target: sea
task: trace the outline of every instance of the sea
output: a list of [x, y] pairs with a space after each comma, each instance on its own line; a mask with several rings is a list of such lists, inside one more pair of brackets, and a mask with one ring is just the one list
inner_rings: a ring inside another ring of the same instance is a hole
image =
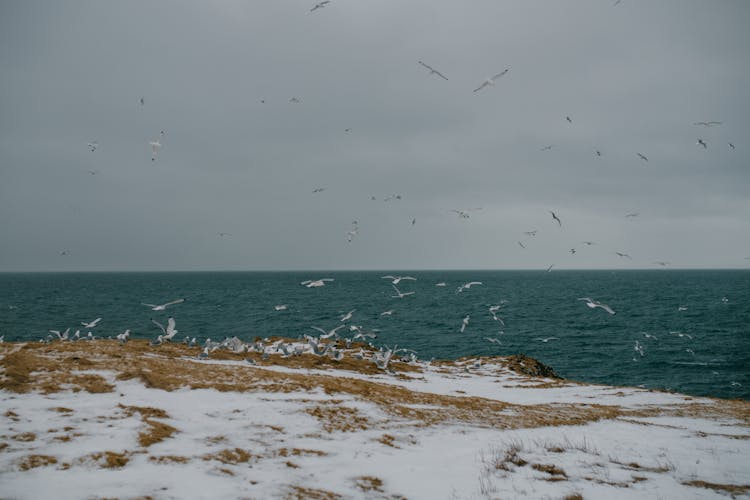
[[[247, 341], [271, 336], [298, 337], [318, 334], [313, 326], [328, 330], [345, 323], [339, 334], [353, 336], [352, 324], [376, 333], [374, 345], [412, 349], [421, 360], [526, 354], [550, 366], [563, 378], [593, 383], [643, 387], [680, 392], [691, 395], [750, 400], [750, 270], [582, 270], [527, 271], [205, 272], [51, 273], [0, 273], [0, 335], [7, 341], [38, 341], [47, 337], [50, 329], [88, 332], [81, 323], [103, 318], [91, 333], [106, 338], [130, 329], [132, 338], [154, 339], [160, 332], [150, 319], [165, 323], [169, 316], [174, 317], [178, 331], [176, 339], [190, 338], [219, 340], [234, 336]], [[186, 301], [156, 312], [141, 303], [159, 304], [180, 298]], [[398, 298], [388, 275], [414, 277], [398, 282], [399, 291], [415, 293]], [[614, 316], [600, 308], [588, 308], [584, 296], [611, 306]], [[300, 282], [330, 277], [323, 287], [308, 288]], [[481, 282], [458, 293], [462, 283]], [[344, 323], [339, 319], [353, 309], [352, 318]], [[492, 318], [491, 306], [499, 306]]]

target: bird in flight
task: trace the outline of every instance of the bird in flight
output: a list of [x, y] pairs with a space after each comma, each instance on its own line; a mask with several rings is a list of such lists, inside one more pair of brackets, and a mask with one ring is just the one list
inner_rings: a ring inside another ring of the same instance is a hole
[[98, 318], [90, 322], [81, 322], [81, 326], [82, 324], [84, 328], [94, 328], [100, 322], [102, 318]]
[[322, 192], [326, 189], [322, 187], [317, 187], [319, 188], [315, 188], [312, 192], [314, 194]]
[[330, 278], [322, 278], [324, 279], [312, 280], [306, 280], [300, 283], [300, 284], [306, 286], [307, 288], [320, 287], [326, 286], [325, 285], [325, 283], [334, 281], [334, 279]]
[[289, 99], [290, 104], [291, 103], [299, 103], [301, 102], [299, 98], [295, 97], [293, 97]]
[[625, 217], [628, 218], [638, 217], [639, 215], [639, 213], [637, 212], [629, 212], [625, 214]]
[[633, 258], [626, 253], [624, 253], [617, 251], [616, 250], [615, 254], [622, 258], [632, 259]]
[[554, 265], [555, 264], [551, 264], [546, 270], [547, 273], [551, 272], [552, 269]]
[[592, 309], [597, 308], [601, 308], [607, 312], [611, 315], [617, 314], [606, 304], [601, 303], [588, 297], [576, 299], [585, 301], [587, 306]]
[[472, 91], [477, 92], [490, 85], [494, 85], [496, 80], [505, 75], [509, 72], [509, 68], [504, 69], [504, 70], [481, 83], [477, 88]]
[[720, 121], [700, 121], [698, 122], [694, 122], [693, 125], [708, 127], [714, 126], [716, 125], [720, 125], [723, 123]]
[[331, 2], [329, 1], [331, 0], [324, 0], [317, 3], [311, 8], [309, 12], [312, 12], [316, 10], [320, 9], [324, 7]]
[[728, 144], [732, 150], [735, 150], [735, 145], [733, 143], [729, 142]]
[[411, 295], [415, 293], [414, 291], [408, 292], [401, 292], [396, 286], [392, 284], [392, 288], [393, 287], [397, 294], [398, 295], [390, 296], [393, 298], [398, 298], [402, 299], [406, 296]]
[[96, 151], [99, 145], [98, 141], [92, 141], [88, 143], [88, 145], [89, 151], [92, 152]]
[[473, 281], [471, 282], [465, 283], [459, 286], [456, 291], [456, 294], [462, 293], [463, 291], [468, 289], [472, 286], [477, 285], [483, 285], [483, 282]]
[[524, 249], [526, 249], [526, 246], [520, 241], [517, 242], [520, 247]]
[[545, 151], [550, 150], [555, 146], [553, 145], [548, 145], [541, 148], [540, 151]]
[[582, 243], [588, 246], [595, 245], [596, 243], [592, 241], [583, 241]]
[[699, 138], [696, 143], [697, 144], [701, 146], [705, 149], [707, 149], [707, 143], [703, 140], [700, 138]]
[[544, 343], [546, 343], [552, 340], [558, 340], [558, 338], [556, 337], [549, 337], [545, 338], [536, 338], [533, 340], [538, 340]]
[[572, 118], [571, 120], [570, 116], [566, 116], [565, 118], [568, 123], [572, 123]]
[[176, 324], [173, 317], [169, 317], [166, 329], [162, 324], [153, 319], [150, 321], [160, 328], [164, 335], [159, 336], [162, 342], [171, 340], [179, 331], [175, 328]]
[[524, 234], [530, 237], [535, 237], [538, 231], [539, 230], [533, 230], [531, 231], [525, 231]]
[[654, 263], [660, 266], [665, 267], [670, 265], [670, 262], [666, 261], [656, 261]]
[[341, 322], [347, 321], [352, 318], [353, 313], [357, 310], [355, 309], [353, 310], [351, 310], [342, 316], [340, 319]]
[[164, 304], [159, 305], [144, 303], [141, 304], [151, 308], [151, 310], [156, 311], [161, 311], [165, 310], [168, 306], [178, 304], [183, 302], [185, 301], [184, 297], [179, 299], [168, 302]]
[[385, 275], [387, 276], [382, 276], [381, 279], [391, 279], [392, 284], [397, 285], [402, 280], [416, 280], [416, 278], [409, 276], [399, 276]]
[[576, 249], [575, 248], [571, 248], [570, 251], [571, 254], [575, 254], [576, 253]]
[[468, 315], [463, 318], [461, 327], [460, 328], [460, 332], [463, 333], [470, 320], [470, 316]]
[[150, 141], [149, 143], [152, 149], [152, 159], [151, 157], [152, 162], [156, 160], [156, 156], [162, 145], [161, 141], [163, 140], [164, 134], [164, 130], [160, 131], [159, 136], [156, 140]]
[[320, 339], [327, 339], [334, 336], [338, 330], [345, 327], [347, 325], [340, 325], [335, 328], [327, 332], [321, 328], [315, 326], [311, 326], [311, 328], [321, 332]]
[[644, 161], [647, 162], [649, 161], [647, 157], [644, 155], [640, 153], [637, 153], [637, 156]]
[[597, 149], [596, 151], [595, 149], [595, 155], [596, 153], [597, 157], [601, 157], [602, 155], [601, 151]]
[[430, 75], [434, 74], [442, 78], [447, 81], [449, 79], [446, 77], [441, 73], [430, 66], [426, 64], [420, 60], [420, 61], [417, 62], [422, 66], [426, 68], [430, 71]]
[[470, 218], [469, 213], [467, 212], [473, 211], [480, 210], [483, 208], [481, 207], [477, 207], [475, 208], [471, 208], [462, 210], [454, 209], [450, 211], [457, 214], [458, 214], [459, 218], [466, 219]]
[[144, 97], [140, 97], [139, 102], [141, 106], [144, 106], [145, 102]]
[[557, 221], [557, 222], [561, 228], [561, 221], [553, 211], [549, 211], [549, 212], [552, 216], [553, 220]]

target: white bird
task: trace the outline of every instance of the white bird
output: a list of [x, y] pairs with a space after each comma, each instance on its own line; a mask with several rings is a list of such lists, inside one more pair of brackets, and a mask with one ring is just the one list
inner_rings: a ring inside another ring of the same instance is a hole
[[678, 311], [685, 311], [689, 309], [687, 308], [689, 307], [685, 306], [680, 305], [679, 307], [678, 305]]
[[318, 287], [322, 287], [325, 286], [325, 282], [331, 282], [335, 280], [331, 278], [322, 278], [324, 279], [312, 280], [307, 280], [300, 283], [300, 284], [305, 286], [308, 288]]
[[552, 264], [548, 266], [546, 270], [547, 273], [551, 272], [551, 271], [554, 266], [554, 264]]
[[496, 345], [501, 345], [501, 341], [497, 338], [485, 338], [488, 342], [498, 344]]
[[655, 340], [659, 340], [658, 339], [656, 336], [649, 334], [645, 332], [642, 332], [644, 338], [650, 338]]
[[535, 237], [538, 231], [539, 230], [533, 230], [531, 231], [525, 231], [524, 234], [530, 237]]
[[547, 145], [541, 148], [540, 147], [540, 151], [546, 151], [550, 150], [555, 146], [553, 145]]
[[468, 315], [463, 318], [461, 327], [460, 328], [460, 332], [463, 333], [465, 329], [468, 325], [470, 318], [470, 316]]
[[275, 311], [282, 311], [287, 310], [287, 305], [285, 304], [278, 304], [280, 305], [275, 305], [274, 308]]
[[484, 284], [482, 282], [474, 281], [471, 282], [465, 283], [459, 286], [456, 291], [456, 294], [462, 293], [465, 289], [466, 290], [475, 285], [482, 285]]
[[163, 140], [164, 136], [164, 130], [160, 131], [159, 136], [156, 140], [148, 142], [151, 147], [152, 149], [152, 162], [156, 160], [156, 156], [162, 145], [161, 141]]
[[387, 276], [382, 276], [381, 279], [391, 279], [392, 284], [396, 285], [400, 283], [401, 280], [416, 280], [416, 278], [409, 276], [399, 276], [385, 275]]
[[124, 332], [117, 335], [116, 338], [120, 343], [125, 343], [129, 339], [130, 331], [131, 330], [127, 329]]
[[677, 331], [671, 331], [669, 332], [671, 335], [675, 335], [681, 338], [686, 337], [692, 340], [693, 338], [691, 335]]
[[496, 80], [503, 76], [509, 72], [509, 67], [499, 73], [487, 79], [478, 86], [473, 92], [477, 92], [490, 85], [494, 85]]
[[444, 282], [440, 282], [435, 284], [436, 287], [445, 287], [448, 285]]
[[629, 212], [625, 214], [626, 219], [627, 218], [632, 218], [640, 216], [638, 212]]
[[639, 353], [642, 358], [644, 355], [644, 349], [643, 347], [638, 340], [635, 341], [634, 350]]
[[323, 329], [316, 326], [311, 326], [311, 328], [321, 332], [320, 339], [327, 339], [332, 337], [335, 336], [337, 331], [346, 326], [344, 325], [340, 325], [335, 328], [331, 330], [327, 331], [323, 330]]
[[309, 12], [312, 12], [318, 9], [320, 9], [324, 7], [331, 2], [329, 1], [331, 0], [324, 0], [317, 3], [311, 8]]
[[392, 288], [393, 287], [397, 294], [397, 295], [390, 296], [393, 298], [397, 298], [401, 299], [405, 297], [406, 296], [411, 295], [415, 293], [414, 291], [408, 292], [401, 292], [396, 286], [392, 284]]
[[591, 309], [596, 308], [601, 308], [607, 312], [611, 315], [617, 314], [606, 304], [601, 303], [588, 297], [584, 297], [576, 299], [586, 301], [586, 305]]
[[92, 152], [96, 151], [99, 145], [98, 141], [92, 141], [88, 143], [88, 145], [89, 151]]
[[392, 308], [391, 310], [387, 310], [380, 313], [380, 316], [391, 316], [394, 312], [394, 310]]
[[544, 343], [546, 343], [552, 340], [559, 340], [559, 338], [555, 337], [549, 337], [545, 338], [536, 338], [533, 340], [538, 340]]
[[356, 309], [352, 310], [351, 310], [345, 314], [340, 318], [340, 321], [343, 322], [348, 320], [351, 319], [353, 314], [356, 310]]
[[426, 68], [430, 71], [430, 75], [434, 74], [437, 75], [447, 81], [449, 79], [448, 78], [438, 71], [434, 69], [420, 60], [420, 61], [417, 62], [422, 66]]
[[162, 341], [169, 341], [179, 332], [175, 327], [176, 323], [173, 317], [169, 317], [166, 330], [162, 324], [151, 318], [151, 322], [158, 326], [163, 333], [163, 337], [161, 334], [159, 337]]
[[314, 194], [322, 192], [327, 188], [318, 187], [320, 188], [316, 188], [311, 192]]
[[140, 303], [143, 305], [150, 307], [152, 311], [161, 311], [165, 310], [168, 306], [184, 302], [185, 300], [186, 299], [182, 298], [164, 304], [158, 305], [151, 304], [145, 303]]
[[100, 322], [102, 318], [98, 318], [88, 323], [86, 322], [81, 322], [81, 326], [82, 324], [84, 328], [92, 328], [96, 327], [99, 322]]
[[291, 103], [299, 103], [301, 102], [299, 98], [295, 97], [293, 97], [289, 99], [290, 104]]
[[49, 332], [54, 334], [57, 335], [58, 339], [62, 341], [67, 340], [68, 341], [70, 328], [68, 328], [63, 332], [61, 333], [60, 331], [56, 330], [49, 330]]

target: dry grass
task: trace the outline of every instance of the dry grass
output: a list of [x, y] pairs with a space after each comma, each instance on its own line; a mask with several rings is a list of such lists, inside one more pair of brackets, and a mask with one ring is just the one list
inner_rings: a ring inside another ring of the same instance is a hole
[[361, 416], [358, 410], [351, 408], [338, 405], [318, 405], [307, 409], [306, 408], [305, 412], [317, 418], [322, 425], [324, 430], [330, 433], [335, 431], [348, 432], [352, 432], [368, 429], [372, 424], [368, 418]]
[[709, 489], [720, 492], [725, 492], [730, 494], [734, 497], [735, 494], [742, 495], [750, 491], [750, 485], [737, 485], [713, 483], [701, 480], [692, 480], [694, 481], [684, 482], [682, 484], [693, 487]]
[[39, 467], [53, 465], [58, 463], [57, 458], [53, 456], [45, 455], [29, 455], [21, 460], [19, 463], [19, 467], [22, 471], [26, 471], [30, 469]]
[[144, 447], [148, 447], [171, 437], [175, 433], [179, 431], [176, 428], [164, 423], [149, 419], [144, 418], [144, 423], [146, 423], [148, 427], [145, 431], [139, 433], [138, 440], [140, 446]]
[[150, 456], [149, 461], [160, 464], [167, 464], [176, 463], [183, 464], [189, 462], [190, 458], [182, 456], [170, 455], [162, 455], [160, 456]]
[[253, 456], [248, 452], [240, 448], [235, 448], [233, 449], [225, 449], [217, 453], [207, 454], [202, 457], [203, 461], [216, 460], [225, 464], [235, 465], [248, 462]]
[[36, 434], [32, 432], [26, 432], [19, 434], [10, 437], [14, 440], [24, 442], [31, 442], [36, 440]]
[[373, 491], [383, 493], [383, 481], [377, 477], [369, 476], [362, 476], [355, 478], [355, 485], [363, 491], [368, 492]]
[[79, 462], [82, 463], [89, 461], [93, 461], [102, 468], [115, 469], [124, 467], [129, 461], [129, 454], [125, 452], [119, 453], [108, 451], [104, 452], [98, 452], [90, 454], [80, 459]]
[[552, 476], [560, 476], [563, 478], [567, 478], [567, 475], [563, 469], [558, 467], [553, 464], [538, 464], [536, 463], [531, 465], [532, 468], [538, 471], [546, 473]]
[[383, 434], [377, 441], [384, 445], [389, 446], [395, 448], [400, 448], [400, 447], [394, 444], [395, 438], [395, 437], [389, 434]]
[[282, 457], [295, 456], [326, 456], [329, 454], [326, 452], [321, 450], [307, 449], [294, 448], [290, 449], [286, 448], [282, 448], [277, 451], [277, 455]]
[[572, 494], [567, 495], [562, 499], [565, 500], [583, 500], [583, 496], [579, 493], [574, 493]]
[[59, 413], [72, 413], [75, 411], [71, 409], [64, 407], [53, 407], [55, 408], [50, 408], [50, 411], [58, 412]]
[[326, 490], [307, 488], [299, 486], [291, 486], [291, 492], [286, 496], [286, 500], [337, 500], [341, 498], [341, 495]]

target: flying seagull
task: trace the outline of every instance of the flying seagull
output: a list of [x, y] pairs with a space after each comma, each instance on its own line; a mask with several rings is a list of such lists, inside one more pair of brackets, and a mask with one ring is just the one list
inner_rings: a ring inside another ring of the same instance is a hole
[[161, 311], [165, 310], [168, 306], [178, 304], [183, 302], [185, 301], [184, 297], [176, 300], [165, 303], [166, 304], [157, 305], [145, 303], [141, 303], [141, 304], [149, 307], [154, 311]]
[[720, 125], [723, 123], [720, 121], [701, 121], [697, 122], [694, 122], [693, 125], [697, 125], [706, 127], [710, 127], [716, 125]]
[[556, 215], [553, 211], [549, 211], [549, 212], [552, 216], [553, 220], [556, 220], [560, 227], [562, 226], [561, 221]]
[[546, 343], [552, 340], [558, 340], [558, 338], [556, 337], [549, 337], [545, 338], [536, 338], [533, 340], [538, 340], [544, 343]]
[[337, 331], [346, 326], [344, 325], [340, 325], [335, 328], [331, 330], [327, 331], [326, 331], [321, 328], [315, 326], [311, 326], [311, 328], [321, 332], [320, 339], [327, 339], [331, 337], [335, 336]]
[[615, 251], [615, 254], [622, 258], [627, 258], [632, 260], [632, 257], [628, 255], [630, 254], [619, 252], [620, 251]]
[[468, 315], [463, 318], [461, 327], [460, 328], [460, 332], [463, 333], [470, 320], [470, 316]]
[[317, 187], [319, 188], [315, 188], [312, 192], [313, 194], [318, 193], [319, 193], [325, 190], [325, 188], [321, 187]]
[[387, 276], [382, 276], [381, 279], [391, 279], [392, 284], [396, 285], [400, 283], [401, 280], [416, 280], [416, 278], [409, 276], [399, 276], [385, 275]]
[[475, 285], [483, 285], [483, 282], [473, 281], [471, 282], [465, 283], [459, 286], [456, 291], [456, 294], [462, 293], [465, 290]]
[[728, 144], [732, 150], [735, 150], [735, 145], [733, 143], [729, 142]]
[[644, 155], [640, 153], [637, 153], [637, 156], [644, 161], [647, 162], [649, 161], [647, 157]]
[[517, 242], [520, 247], [524, 249], [527, 247], [520, 241], [519, 241]]
[[309, 12], [312, 12], [316, 10], [320, 9], [324, 7], [331, 2], [329, 1], [331, 0], [324, 0], [317, 3], [311, 8]]
[[348, 320], [351, 319], [353, 314], [356, 310], [356, 309], [352, 310], [351, 310], [345, 314], [340, 318], [340, 321], [343, 322]]
[[150, 321], [159, 327], [164, 334], [158, 337], [162, 341], [169, 341], [175, 336], [178, 331], [175, 327], [176, 325], [175, 321], [173, 317], [169, 317], [166, 329], [162, 324], [153, 319]]
[[477, 92], [490, 85], [494, 85], [496, 80], [509, 72], [509, 68], [504, 69], [504, 70], [481, 83], [480, 86], [473, 90], [473, 92]]
[[150, 145], [152, 149], [152, 162], [156, 160], [156, 156], [162, 145], [161, 141], [163, 140], [164, 134], [164, 130], [160, 131], [159, 136], [156, 140], [152, 141], [149, 142]]
[[93, 141], [88, 143], [88, 147], [90, 152], [92, 152], [96, 151], [99, 145], [98, 141]]
[[392, 288], [393, 287], [397, 294], [398, 295], [390, 296], [393, 298], [398, 298], [402, 299], [406, 296], [411, 295], [415, 293], [414, 291], [408, 292], [401, 292], [396, 286], [392, 284]]
[[601, 157], [602, 155], [601, 151], [597, 149], [596, 151], [595, 149], [595, 155], [596, 153], [597, 157]]
[[566, 116], [565, 118], [567, 122], [568, 121], [570, 123], [572, 123], [572, 118], [571, 120], [570, 116]]
[[601, 303], [588, 297], [576, 299], [586, 301], [585, 305], [592, 309], [597, 308], [601, 308], [607, 312], [611, 315], [617, 314], [606, 304]]
[[705, 149], [707, 149], [707, 143], [700, 138], [699, 137], [696, 143], [697, 144], [701, 146]]
[[545, 151], [550, 150], [555, 146], [553, 145], [548, 145], [541, 148], [540, 151]]
[[627, 218], [631, 218], [639, 216], [639, 213], [637, 212], [629, 212], [625, 214], [626, 219]]
[[525, 231], [524, 234], [531, 237], [535, 236], [537, 234], [538, 230], [533, 230], [531, 231]]
[[305, 286], [308, 288], [318, 287], [322, 287], [325, 286], [325, 282], [335, 281], [331, 278], [322, 278], [324, 279], [312, 280], [307, 280], [300, 283], [300, 284]]
[[82, 324], [84, 328], [92, 328], [96, 327], [99, 322], [100, 322], [102, 318], [98, 318], [88, 323], [86, 322], [81, 322], [81, 326]]
[[145, 102], [145, 101], [144, 97], [140, 97], [139, 102], [141, 106], [144, 106]]
[[422, 66], [426, 68], [430, 71], [430, 75], [435, 74], [447, 81], [449, 79], [446, 77], [441, 73], [430, 66], [426, 64], [420, 60], [420, 61], [417, 62]]

